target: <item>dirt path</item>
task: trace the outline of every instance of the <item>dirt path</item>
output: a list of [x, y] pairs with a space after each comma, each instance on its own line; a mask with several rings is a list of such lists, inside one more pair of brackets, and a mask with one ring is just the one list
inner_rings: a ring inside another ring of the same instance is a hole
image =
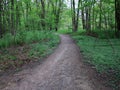
[[81, 55], [80, 54], [79, 48], [78, 48], [70, 37], [66, 35], [60, 35], [61, 39], [61, 42], [59, 46], [52, 55], [50, 55], [44, 63], [40, 65], [33, 69], [29, 70], [25, 70], [18, 73], [13, 76], [19, 78], [15, 81], [7, 83], [9, 84], [2, 90], [111, 90], [111, 89], [104, 86], [95, 80], [92, 75], [92, 69], [91, 69], [87, 67], [83, 64]]

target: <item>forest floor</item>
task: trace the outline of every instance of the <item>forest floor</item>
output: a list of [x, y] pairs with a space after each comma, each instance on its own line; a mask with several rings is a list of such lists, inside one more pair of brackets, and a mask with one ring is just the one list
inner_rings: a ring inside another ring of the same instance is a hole
[[[37, 65], [33, 68], [28, 68], [14, 74], [8, 77], [7, 76], [7, 80], [5, 79], [7, 83], [5, 87], [4, 88], [0, 88], [2, 90], [112, 90], [112, 89], [105, 85], [103, 80], [99, 79], [95, 70], [89, 65], [83, 62], [83, 58], [80, 52], [79, 48], [74, 42], [68, 35], [60, 35], [61, 39], [61, 43], [60, 44], [53, 54], [48, 57], [42, 64], [38, 65]], [[2, 87], [2, 84], [0, 84], [0, 87]]]

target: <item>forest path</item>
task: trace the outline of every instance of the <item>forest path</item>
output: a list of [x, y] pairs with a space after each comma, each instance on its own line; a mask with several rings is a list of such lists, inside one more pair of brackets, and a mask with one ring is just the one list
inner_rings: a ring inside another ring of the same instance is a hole
[[79, 49], [71, 38], [67, 35], [60, 35], [61, 38], [61, 42], [59, 46], [52, 55], [49, 56], [44, 63], [38, 66], [33, 69], [29, 70], [24, 70], [14, 75], [15, 78], [15, 76], [20, 79], [18, 79], [14, 82], [10, 82], [3, 90], [112, 90], [104, 86], [98, 82], [94, 79], [92, 69], [88, 68], [82, 61], [82, 57], [80, 53]]

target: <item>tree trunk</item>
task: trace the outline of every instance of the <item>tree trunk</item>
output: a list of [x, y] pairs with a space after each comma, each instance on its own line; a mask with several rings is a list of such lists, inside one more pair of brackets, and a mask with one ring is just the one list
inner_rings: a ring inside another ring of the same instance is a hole
[[72, 0], [71, 1], [72, 6], [71, 4], [72, 8], [71, 6], [72, 10], [71, 8], [72, 12], [72, 21], [73, 19], [72, 24], [72, 31], [75, 32], [76, 30], [76, 21], [75, 8], [75, 2], [76, 1]]
[[75, 32], [78, 30], [79, 17], [79, 12], [80, 2], [81, 0], [78, 1], [78, 7], [77, 12], [76, 14], [75, 5], [75, 0], [71, 0], [71, 6], [72, 18], [72, 31]]
[[76, 24], [76, 32], [78, 29], [79, 19], [79, 15], [80, 9], [79, 11], [80, 5], [80, 1], [82, 0], [79, 0], [78, 3], [77, 15]]
[[91, 21], [90, 14], [91, 10], [90, 7], [85, 7], [86, 15], [86, 27], [87, 33], [90, 33], [91, 29]]
[[44, 30], [46, 26], [45, 23], [45, 2], [46, 1], [42, 0], [41, 1], [42, 8], [41, 6], [42, 9], [41, 16], [42, 21], [41, 19], [41, 24]]
[[84, 6], [83, 9], [81, 11], [82, 17], [82, 21], [83, 29], [86, 29], [85, 20], [84, 10]]
[[0, 0], [0, 38], [2, 38], [2, 30], [3, 32], [2, 27], [2, 1]]
[[101, 31], [102, 21], [102, 0], [100, 0], [100, 5], [99, 6], [100, 10], [99, 19], [99, 28]]
[[60, 16], [61, 9], [63, 1], [64, 0], [59, 0], [58, 10], [56, 12], [56, 18], [55, 22], [56, 26], [55, 24], [55, 30], [58, 31], [58, 27]]
[[108, 26], [107, 19], [106, 15], [104, 13], [104, 18], [105, 26], [105, 30], [109, 28], [106, 26]]
[[115, 0], [115, 16], [116, 22], [117, 30], [115, 34], [117, 35], [115, 36], [119, 38], [120, 36], [120, 1], [119, 0]]
[[11, 12], [12, 10], [11, 15], [11, 34], [14, 35], [15, 35], [15, 31], [14, 28], [15, 30], [14, 25], [14, 0], [11, 0]]
[[93, 2], [93, 6], [92, 10], [93, 8], [92, 13], [93, 11], [92, 15], [93, 13], [92, 17], [93, 15], [92, 20], [92, 30], [95, 30], [95, 0]]

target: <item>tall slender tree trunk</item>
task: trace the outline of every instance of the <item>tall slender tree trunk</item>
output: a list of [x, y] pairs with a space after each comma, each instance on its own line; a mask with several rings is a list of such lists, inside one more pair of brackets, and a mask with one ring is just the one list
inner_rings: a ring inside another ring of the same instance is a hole
[[63, 0], [59, 0], [58, 10], [56, 12], [56, 18], [55, 22], [56, 26], [55, 24], [55, 30], [58, 31], [58, 27], [60, 16], [61, 9], [63, 2]]
[[14, 35], [15, 35], [15, 32], [14, 23], [15, 25], [14, 20], [14, 0], [11, 0], [11, 34]]
[[107, 25], [108, 27], [107, 18], [105, 14], [104, 13], [104, 19], [105, 25], [105, 29], [109, 29], [108, 28]]
[[44, 30], [46, 26], [45, 23], [45, 0], [41, 0], [41, 9], [42, 7], [41, 17], [42, 21], [41, 19], [41, 24]]
[[85, 7], [86, 17], [86, 29], [88, 30], [89, 29], [88, 26], [89, 23], [88, 22], [89, 15], [88, 14], [88, 7]]
[[25, 4], [26, 4], [25, 14], [24, 12], [25, 16], [25, 18], [26, 24], [25, 26], [26, 30], [32, 29], [31, 28], [30, 25], [31, 27], [30, 22], [28, 23], [29, 18], [28, 20], [29, 16], [30, 8], [30, 2], [28, 1], [27, 0]]
[[78, 30], [79, 18], [80, 6], [80, 4], [81, 0], [79, 0], [78, 3], [77, 15], [76, 24], [76, 32]]
[[85, 7], [86, 15], [86, 27], [87, 33], [90, 33], [91, 29], [91, 21], [90, 14], [91, 10], [90, 7]]
[[115, 0], [115, 16], [116, 22], [117, 30], [115, 34], [117, 35], [115, 36], [119, 38], [120, 36], [120, 1], [119, 0]]
[[93, 11], [92, 16], [93, 16], [92, 19], [92, 30], [95, 30], [95, 7], [94, 3], [95, 5], [95, 0], [93, 2], [93, 4], [92, 13]]
[[82, 17], [82, 21], [83, 29], [86, 29], [85, 20], [84, 10], [84, 6], [83, 9], [81, 11]]
[[99, 28], [101, 31], [102, 21], [102, 0], [100, 0], [100, 5], [99, 6], [100, 10], [99, 19]]
[[16, 1], [16, 5], [17, 3], [16, 8], [16, 31], [18, 29], [20, 21], [20, 17], [19, 10], [18, 1]]
[[72, 18], [72, 31], [75, 32], [78, 30], [79, 17], [79, 12], [80, 2], [81, 0], [78, 1], [78, 8], [76, 13], [75, 4], [75, 0], [71, 0], [71, 6]]
[[71, 6], [72, 18], [72, 31], [75, 32], [76, 30], [76, 16], [75, 13], [76, 15], [75, 8], [75, 1], [73, 0], [71, 0]]
[[88, 24], [89, 32], [91, 32], [91, 5], [88, 10], [89, 14], [88, 12], [89, 19], [88, 17]]
[[3, 32], [2, 27], [2, 1], [0, 0], [0, 36], [2, 39], [2, 30]]

